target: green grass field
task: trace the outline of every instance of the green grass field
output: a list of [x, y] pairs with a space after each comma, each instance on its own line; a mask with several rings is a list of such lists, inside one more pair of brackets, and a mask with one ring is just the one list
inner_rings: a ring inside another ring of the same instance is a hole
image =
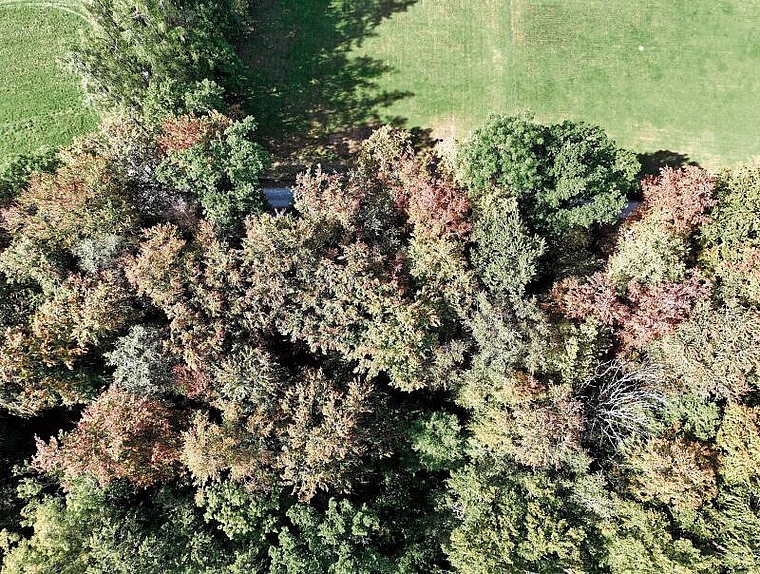
[[432, 127], [434, 135], [462, 137], [492, 113], [533, 112], [539, 120], [581, 119], [602, 125], [619, 143], [640, 152], [667, 150], [682, 153], [708, 167], [751, 159], [760, 153], [760, 0], [651, 0], [645, 3], [616, 0], [421, 0], [383, 20], [353, 53], [375, 57], [393, 68], [378, 80], [378, 89], [410, 91], [414, 95], [398, 100], [384, 111], [386, 117], [406, 117], [408, 126]]
[[46, 145], [57, 146], [69, 143], [74, 136], [92, 129], [97, 124], [94, 114], [83, 106], [82, 94], [75, 78], [62, 70], [57, 62], [67, 51], [66, 45], [75, 37], [76, 30], [84, 22], [65, 2], [48, 2], [35, 6], [25, 4], [0, 2], [0, 161], [11, 154], [29, 152]]

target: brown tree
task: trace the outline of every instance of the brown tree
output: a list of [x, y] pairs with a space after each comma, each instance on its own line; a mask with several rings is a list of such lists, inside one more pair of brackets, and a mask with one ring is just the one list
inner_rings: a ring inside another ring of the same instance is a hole
[[82, 474], [94, 476], [102, 486], [116, 479], [125, 479], [139, 487], [146, 487], [173, 478], [178, 470], [179, 450], [179, 435], [176, 428], [177, 414], [166, 404], [157, 400], [137, 397], [111, 386], [86, 408], [76, 428], [68, 433], [61, 433], [58, 438], [52, 438], [49, 445], [37, 438], [37, 453], [33, 460], [33, 466], [42, 472], [61, 472], [62, 483], [65, 487]]

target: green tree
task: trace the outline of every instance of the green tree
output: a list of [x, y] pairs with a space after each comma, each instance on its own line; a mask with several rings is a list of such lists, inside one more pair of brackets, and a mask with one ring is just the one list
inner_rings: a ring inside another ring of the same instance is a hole
[[206, 118], [190, 116], [164, 121], [165, 136], [160, 140], [168, 155], [157, 167], [157, 179], [163, 183], [188, 194], [199, 202], [204, 216], [223, 234], [230, 233], [240, 228], [242, 221], [246, 216], [260, 213], [264, 208], [265, 202], [259, 186], [258, 178], [268, 162], [268, 156], [260, 146], [252, 140], [256, 125], [251, 117], [235, 122], [215, 112]]
[[624, 205], [626, 195], [632, 190], [639, 167], [634, 155], [617, 147], [599, 127], [569, 121], [548, 126], [540, 125], [525, 117], [494, 117], [473, 133], [472, 137], [460, 145], [457, 158], [459, 177], [475, 197], [495, 186], [503, 188], [518, 201], [520, 212], [533, 230], [556, 237], [575, 227], [587, 228], [593, 225], [614, 222]]
[[240, 62], [230, 43], [237, 33], [238, 25], [230, 2], [223, 0], [193, 0], [189, 2], [169, 2], [153, 0], [137, 4], [131, 0], [95, 0], [85, 5], [90, 26], [85, 29], [80, 42], [70, 59], [70, 65], [82, 78], [86, 89], [105, 110], [119, 109], [153, 126], [170, 113], [203, 112], [218, 105], [218, 89], [210, 89], [213, 82], [229, 90], [234, 90]]
[[760, 275], [758, 271], [758, 261], [760, 257], [760, 218], [757, 213], [760, 208], [760, 168], [755, 165], [744, 165], [724, 170], [719, 174], [715, 185], [717, 202], [711, 213], [710, 221], [701, 228], [702, 247], [700, 260], [716, 280], [719, 294], [725, 299], [737, 298], [756, 307], [760, 301]]

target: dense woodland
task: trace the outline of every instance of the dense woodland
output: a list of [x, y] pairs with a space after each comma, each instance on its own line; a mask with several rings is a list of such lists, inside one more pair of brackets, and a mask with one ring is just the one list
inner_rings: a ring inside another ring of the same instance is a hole
[[[744, 165], [711, 174], [693, 165], [642, 178], [635, 154], [617, 147], [599, 128], [581, 123], [539, 124], [526, 117], [495, 117], [454, 148], [422, 147], [404, 130], [384, 126], [365, 141], [342, 173], [314, 166], [297, 177], [294, 208], [284, 215], [269, 211], [258, 183], [270, 162], [246, 103], [234, 41], [250, 31], [239, 6], [220, 0], [160, 1], [97, 0], [89, 7], [94, 24], [70, 59], [104, 118], [101, 129], [57, 153], [16, 158], [1, 173], [2, 210], [0, 242], [0, 417], [2, 573], [435, 573], [623, 573], [758, 572], [760, 564], [760, 165]], [[630, 217], [619, 217], [629, 198], [644, 200]]]

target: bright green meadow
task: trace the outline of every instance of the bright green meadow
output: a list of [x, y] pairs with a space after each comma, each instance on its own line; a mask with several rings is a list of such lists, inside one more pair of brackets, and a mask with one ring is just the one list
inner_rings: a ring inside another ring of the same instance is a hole
[[0, 2], [0, 164], [7, 155], [34, 151], [43, 146], [57, 146], [69, 143], [75, 135], [88, 131], [96, 125], [95, 115], [83, 105], [83, 97], [76, 78], [62, 69], [59, 62], [68, 49], [68, 45], [75, 37], [77, 28], [85, 24], [82, 18], [63, 3], [52, 2], [37, 6]]
[[379, 58], [393, 69], [378, 80], [379, 89], [409, 91], [414, 95], [398, 100], [385, 110], [385, 116], [407, 118], [407, 125], [433, 127], [433, 135], [461, 137], [493, 113], [532, 112], [539, 120], [552, 121], [569, 118], [601, 124], [620, 144], [641, 152], [671, 150], [709, 167], [751, 159], [760, 153], [760, 0], [651, 0], [644, 2], [618, 0], [419, 0], [384, 20], [353, 54]]

